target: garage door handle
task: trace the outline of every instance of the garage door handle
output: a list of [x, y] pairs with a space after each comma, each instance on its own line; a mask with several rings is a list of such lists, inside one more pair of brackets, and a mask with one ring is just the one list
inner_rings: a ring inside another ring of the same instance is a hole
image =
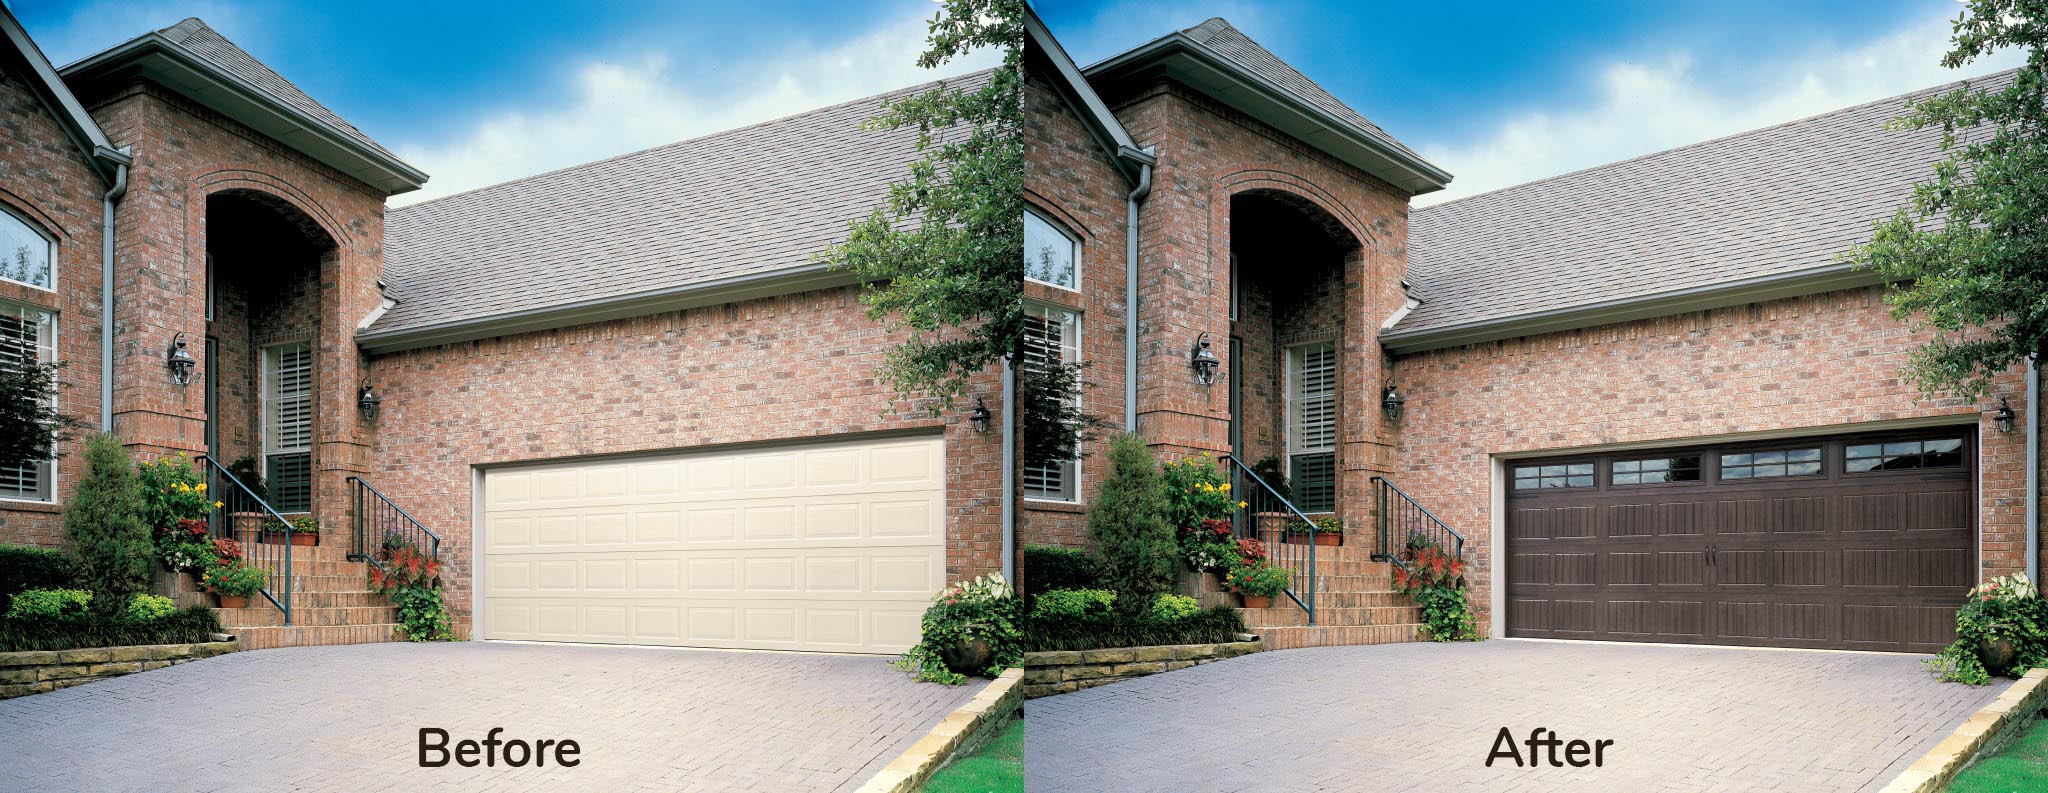
[[1707, 549], [1707, 554], [1709, 565], [1717, 565], [1717, 550], [1716, 546], [1710, 544]]

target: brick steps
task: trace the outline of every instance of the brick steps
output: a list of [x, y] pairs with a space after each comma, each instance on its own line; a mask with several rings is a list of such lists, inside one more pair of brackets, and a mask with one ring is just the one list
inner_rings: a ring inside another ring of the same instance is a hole
[[355, 644], [398, 641], [397, 624], [382, 624], [323, 626], [274, 626], [240, 627], [229, 630], [241, 640], [243, 650], [266, 649], [284, 647]]
[[[295, 595], [293, 601], [294, 615], [293, 624], [300, 626], [332, 626], [386, 624], [396, 622], [396, 612], [393, 606], [334, 607], [308, 607]], [[230, 625], [239, 628], [279, 626], [283, 624], [283, 614], [266, 601], [259, 606], [235, 609], [217, 609], [225, 626]]]
[[1372, 550], [1362, 542], [1344, 546], [1316, 547], [1315, 580], [1318, 611], [1316, 625], [1307, 625], [1307, 614], [1289, 602], [1271, 608], [1242, 610], [1249, 630], [1261, 636], [1269, 650], [1324, 646], [1365, 645], [1421, 641], [1419, 610], [1407, 595], [1394, 590], [1390, 563], [1371, 559]]
[[[396, 610], [384, 595], [370, 590], [366, 563], [346, 560], [347, 549], [340, 543], [291, 549], [292, 625], [283, 625], [283, 613], [259, 598], [246, 608], [218, 610], [224, 629], [240, 638], [244, 650], [305, 646], [353, 644], [398, 641]], [[266, 554], [283, 550], [272, 545], [259, 553]], [[277, 567], [282, 567], [282, 559], [269, 559]]]
[[1370, 645], [1422, 641], [1419, 624], [1394, 624], [1393, 625], [1260, 627], [1251, 629], [1264, 640], [1267, 650], [1294, 649], [1308, 647]]
[[[1316, 625], [1336, 627], [1412, 624], [1420, 622], [1419, 609], [1411, 605], [1374, 607], [1331, 607], [1319, 595]], [[1287, 606], [1257, 609], [1241, 609], [1248, 624], [1260, 628], [1303, 626], [1307, 624], [1307, 613], [1290, 602]]]

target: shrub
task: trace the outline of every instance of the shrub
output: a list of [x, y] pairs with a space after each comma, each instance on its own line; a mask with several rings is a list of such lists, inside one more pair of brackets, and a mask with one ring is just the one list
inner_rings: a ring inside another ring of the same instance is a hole
[[1240, 505], [1231, 494], [1232, 486], [1219, 468], [1214, 457], [1206, 453], [1163, 464], [1160, 470], [1166, 498], [1165, 518], [1169, 527], [1176, 529], [1200, 525], [1207, 520], [1229, 520]]
[[85, 453], [86, 470], [64, 512], [64, 526], [75, 547], [79, 585], [95, 594], [95, 607], [111, 613], [126, 604], [131, 595], [150, 588], [154, 551], [149, 530], [142, 521], [143, 500], [134, 465], [116, 437], [99, 433], [88, 442]]
[[1030, 615], [1035, 618], [1078, 617], [1110, 611], [1117, 597], [1115, 592], [1102, 589], [1061, 589], [1046, 592], [1036, 596]]
[[2032, 582], [2023, 573], [1990, 580], [1971, 590], [1956, 616], [1957, 639], [1924, 664], [1944, 681], [1981, 685], [1988, 683], [1991, 676], [1978, 654], [1978, 649], [1986, 640], [2001, 639], [2011, 642], [2016, 652], [2014, 666], [2004, 674], [2016, 678], [2032, 668], [2048, 665], [2048, 605]]
[[155, 529], [177, 526], [183, 521], [206, 521], [215, 507], [215, 502], [207, 493], [208, 486], [193, 465], [190, 457], [182, 452], [137, 465], [137, 474], [142, 500], [141, 518], [145, 527]]
[[1190, 570], [1222, 574], [1241, 563], [1242, 555], [1231, 524], [1228, 520], [1213, 519], [1202, 521], [1199, 525], [1179, 529], [1178, 542], [1182, 559]]
[[218, 545], [223, 542], [236, 549], [231, 559], [240, 559], [239, 547], [231, 540], [217, 540], [209, 536], [208, 524], [204, 520], [180, 519], [175, 525], [156, 529], [154, 539], [157, 557], [167, 570], [199, 573], [227, 558], [221, 555]]
[[289, 531], [294, 534], [313, 534], [317, 535], [320, 531], [320, 527], [316, 519], [309, 515], [297, 517], [291, 521]]
[[926, 610], [922, 618], [921, 642], [890, 663], [892, 667], [915, 674], [918, 681], [958, 685], [965, 682], [966, 676], [949, 669], [942, 653], [964, 641], [979, 640], [986, 642], [992, 651], [990, 665], [977, 672], [991, 678], [1022, 663], [1024, 633], [1020, 630], [1022, 603], [999, 573], [953, 584], [936, 595], [934, 604]]
[[1395, 586], [1414, 600], [1420, 608], [1425, 636], [1433, 641], [1446, 642], [1477, 639], [1476, 620], [1471, 611], [1462, 577], [1465, 569], [1463, 561], [1445, 551], [1434, 542], [1412, 533], [1409, 540], [1399, 556], [1400, 563], [1395, 565], [1393, 576]]
[[267, 487], [256, 459], [252, 456], [243, 456], [226, 467], [230, 475], [259, 500], [268, 501]]
[[1344, 530], [1343, 522], [1335, 516], [1325, 516], [1316, 520], [1314, 524], [1314, 532], [1318, 534], [1342, 534]]
[[66, 620], [84, 616], [94, 598], [93, 593], [78, 589], [33, 589], [16, 593], [5, 616], [9, 619], [22, 620]]
[[412, 642], [445, 641], [453, 640], [452, 618], [448, 615], [439, 585], [416, 585], [401, 587], [389, 594], [398, 612], [400, 637]]
[[1245, 564], [1230, 570], [1225, 579], [1226, 585], [1242, 594], [1257, 597], [1275, 597], [1283, 594], [1292, 582], [1292, 573], [1286, 568], [1259, 562]]
[[1154, 602], [1147, 614], [1149, 620], [1156, 623], [1175, 623], [1202, 612], [1199, 601], [1192, 597], [1173, 594], [1162, 594]]
[[1115, 611], [1084, 618], [1026, 619], [1024, 646], [1026, 651], [1083, 650], [1106, 648], [1232, 642], [1245, 630], [1241, 613], [1233, 607], [1220, 606], [1198, 612], [1174, 622], [1162, 622], [1151, 619], [1149, 613], [1134, 615]]
[[73, 561], [62, 552], [52, 549], [21, 546], [0, 545], [0, 613], [4, 613], [9, 606], [9, 600], [16, 593], [31, 589], [67, 588], [74, 584], [75, 576]]
[[201, 585], [218, 594], [231, 597], [253, 597], [260, 593], [268, 583], [268, 574], [264, 569], [238, 561], [219, 564], [207, 569], [201, 577]]
[[438, 578], [440, 563], [417, 548], [415, 544], [396, 532], [388, 532], [368, 575], [373, 588], [389, 597], [397, 608], [402, 638], [416, 642], [453, 640], [452, 619], [448, 614]]
[[1162, 517], [1166, 506], [1158, 468], [1143, 441], [1137, 435], [1123, 434], [1112, 440], [1109, 451], [1109, 470], [1088, 513], [1087, 523], [1100, 548], [1103, 586], [1117, 592], [1119, 607], [1134, 611], [1143, 610], [1158, 593], [1170, 590], [1174, 583], [1177, 554], [1173, 532]]
[[1252, 473], [1273, 490], [1281, 499], [1292, 501], [1291, 488], [1282, 463], [1277, 456], [1268, 456], [1251, 466]]
[[151, 623], [175, 613], [177, 608], [172, 598], [150, 594], [137, 594], [129, 603], [122, 616], [127, 622], [142, 624]]
[[1091, 589], [1100, 587], [1100, 563], [1093, 554], [1083, 549], [1038, 545], [1026, 545], [1023, 549], [1023, 591], [1027, 598], [1056, 589]]
[[119, 617], [88, 612], [85, 616], [69, 620], [22, 620], [0, 617], [0, 652], [27, 651], [49, 651], [79, 648], [208, 642], [221, 630], [216, 612], [211, 608], [196, 606], [175, 612], [147, 624], [131, 622]]

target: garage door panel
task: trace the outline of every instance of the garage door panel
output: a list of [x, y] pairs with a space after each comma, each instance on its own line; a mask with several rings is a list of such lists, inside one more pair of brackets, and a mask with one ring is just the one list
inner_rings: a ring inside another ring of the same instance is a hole
[[[1931, 652], [1952, 640], [1955, 607], [1976, 577], [1974, 435], [1967, 427], [1780, 441], [1509, 463], [1511, 469], [1589, 463], [1597, 471], [1590, 483], [1509, 490], [1505, 541], [1508, 635]], [[1844, 445], [1875, 436], [1954, 439], [1966, 451], [1945, 468], [1852, 471], [1843, 458]], [[1616, 461], [1645, 460], [1650, 455], [1697, 456], [1704, 462], [1697, 479], [1653, 483], [1617, 475]], [[1819, 449], [1821, 472], [1773, 476], [1761, 462], [1723, 478], [1722, 459], [1765, 459], [1775, 449]], [[1599, 536], [1588, 537], [1575, 516], [1598, 513]], [[1509, 471], [1510, 483], [1545, 481], [1517, 470]]]
[[482, 529], [485, 638], [660, 644], [892, 653], [916, 643], [923, 608], [944, 581], [942, 443], [937, 437], [792, 446], [759, 451], [689, 454], [625, 463], [574, 463], [486, 472]]

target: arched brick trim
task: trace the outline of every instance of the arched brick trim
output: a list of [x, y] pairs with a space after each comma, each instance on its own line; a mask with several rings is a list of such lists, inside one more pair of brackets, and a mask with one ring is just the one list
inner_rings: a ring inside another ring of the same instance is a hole
[[[233, 192], [250, 194], [260, 202], [280, 210], [281, 216], [301, 227], [309, 239], [318, 240], [324, 238], [346, 258], [355, 252], [355, 241], [329, 211], [300, 189], [288, 182], [258, 171], [246, 168], [226, 168], [193, 178], [190, 184], [187, 211], [195, 207], [204, 207], [206, 198], [216, 194]], [[203, 240], [203, 223], [194, 228], [188, 216], [188, 229], [199, 231]]]
[[1313, 182], [1275, 167], [1265, 166], [1248, 168], [1217, 177], [1212, 188], [1212, 216], [1210, 220], [1212, 235], [1228, 218], [1231, 196], [1256, 191], [1271, 191], [1292, 196], [1314, 206], [1330, 219], [1334, 219], [1360, 246], [1377, 253], [1381, 243], [1379, 236], [1350, 209], [1328, 191]]
[[0, 188], [0, 205], [4, 205], [5, 209], [37, 226], [45, 235], [53, 238], [60, 246], [74, 235], [36, 202], [22, 195]]
[[1083, 239], [1095, 238], [1095, 232], [1091, 229], [1076, 216], [1054, 200], [1027, 188], [1024, 192], [1025, 201], [1029, 207], [1065, 226], [1069, 232]]

